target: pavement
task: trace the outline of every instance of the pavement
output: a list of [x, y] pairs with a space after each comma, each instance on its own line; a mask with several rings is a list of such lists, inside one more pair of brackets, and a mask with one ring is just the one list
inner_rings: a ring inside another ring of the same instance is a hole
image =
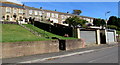
[[118, 44], [119, 43], [115, 43], [111, 44], [105, 44], [94, 46], [90, 46], [89, 48], [89, 46], [86, 48], [82, 48], [74, 50], [64, 51], [57, 52], [53, 53], [42, 54], [27, 56], [13, 58], [1, 59], [2, 61], [2, 63], [34, 63], [40, 61], [52, 60], [58, 58], [66, 57], [75, 55], [80, 54], [84, 54], [96, 51], [97, 50], [104, 49], [110, 47], [117, 46]]

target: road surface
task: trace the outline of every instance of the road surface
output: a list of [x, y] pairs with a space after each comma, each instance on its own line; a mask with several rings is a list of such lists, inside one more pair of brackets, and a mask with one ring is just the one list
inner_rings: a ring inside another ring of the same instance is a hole
[[40, 62], [42, 61], [40, 61], [34, 62], [37, 63], [118, 63], [118, 48], [116, 45], [115, 47], [111, 47], [98, 50], [94, 52], [84, 54], [80, 55], [76, 55], [68, 57], [61, 58], [50, 60]]

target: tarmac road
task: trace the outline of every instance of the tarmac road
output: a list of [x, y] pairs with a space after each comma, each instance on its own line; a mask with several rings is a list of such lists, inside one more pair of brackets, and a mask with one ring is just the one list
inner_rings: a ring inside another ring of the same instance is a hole
[[118, 63], [118, 46], [114, 46], [116, 47], [111, 47], [103, 49], [98, 50], [94, 52], [84, 54], [80, 55], [76, 55], [68, 57], [61, 58], [50, 60], [49, 60], [42, 62], [37, 61], [39, 62], [34, 62], [37, 63]]
[[[45, 54], [35, 55], [27, 56], [12, 58], [5, 59], [0, 59], [0, 61], [2, 60], [3, 65], [4, 64], [9, 63], [16, 63], [14, 64], [19, 63], [118, 63], [118, 45], [120, 46], [119, 44], [112, 44], [108, 45], [106, 44], [104, 45], [94, 46], [92, 47], [77, 49], [76, 50], [64, 51], [52, 53]], [[55, 58], [56, 57], [58, 58]]]

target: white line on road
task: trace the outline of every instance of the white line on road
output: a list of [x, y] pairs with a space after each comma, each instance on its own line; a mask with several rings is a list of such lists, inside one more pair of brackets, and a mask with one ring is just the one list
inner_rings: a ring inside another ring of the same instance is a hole
[[78, 52], [69, 54], [57, 56], [51, 57], [40, 59], [30, 61], [20, 62], [18, 63], [34, 63], [39, 61], [52, 60], [53, 59], [66, 57], [76, 55], [86, 53], [93, 52], [95, 50], [87, 50], [89, 51]]
[[[34, 63], [39, 61], [40, 62], [47, 60], [50, 60], [60, 58], [67, 57], [71, 56], [76, 55], [87, 53], [93, 52], [96, 51], [105, 49], [114, 47], [116, 46], [112, 46], [112, 47], [103, 48], [101, 49], [89, 50], [80, 52], [76, 52], [74, 53], [68, 54], [57, 56], [45, 58], [41, 59], [31, 60], [32, 61], [19, 62], [17, 63]], [[93, 61], [89, 61], [89, 63], [95, 61], [97, 60], [91, 60]]]

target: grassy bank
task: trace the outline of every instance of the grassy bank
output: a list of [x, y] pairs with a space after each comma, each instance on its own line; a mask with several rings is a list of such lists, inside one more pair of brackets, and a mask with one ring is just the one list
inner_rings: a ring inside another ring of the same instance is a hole
[[120, 35], [120, 31], [115, 32]]
[[27, 41], [38, 41], [49, 40], [53, 40], [48, 38], [55, 37], [56, 37], [60, 39], [75, 39], [77, 38], [68, 37], [64, 37], [57, 35], [51, 33], [38, 28], [30, 24], [26, 24], [25, 26], [37, 32], [42, 36], [40, 37], [36, 36], [29, 31], [18, 25], [12, 24], [2, 24], [2, 42], [12, 42]]
[[30, 24], [24, 24], [25, 26], [37, 32], [43, 37], [47, 37], [51, 38], [52, 37], [56, 37], [60, 39], [75, 39], [77, 38], [69, 37], [65, 37], [53, 34], [49, 32], [43, 30], [34, 26]]
[[47, 40], [44, 38], [40, 38], [36, 36], [27, 30], [18, 25], [12, 24], [3, 24], [2, 27], [2, 42], [11, 42], [24, 41], [34, 41], [43, 40]]

